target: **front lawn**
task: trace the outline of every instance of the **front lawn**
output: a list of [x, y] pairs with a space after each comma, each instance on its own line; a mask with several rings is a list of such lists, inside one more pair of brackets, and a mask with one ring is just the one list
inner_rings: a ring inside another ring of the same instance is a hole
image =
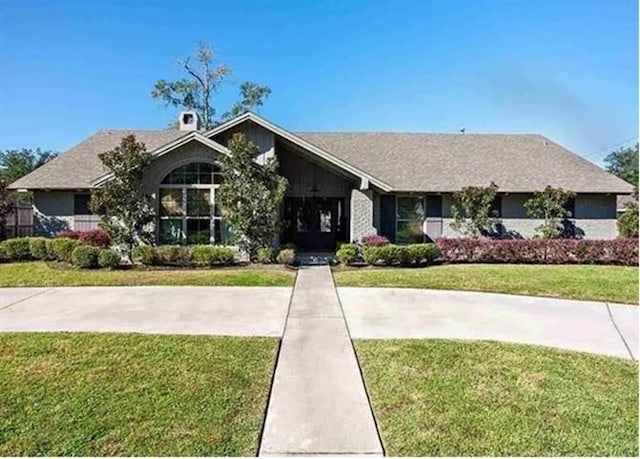
[[638, 267], [587, 265], [487, 265], [477, 264], [463, 265], [436, 266], [425, 268], [384, 268], [338, 269], [334, 271], [335, 284], [341, 287], [402, 287], [477, 291], [602, 301], [638, 304]]
[[83, 270], [67, 268], [62, 268], [43, 262], [24, 262], [16, 263], [0, 264], [0, 287], [47, 287], [70, 286], [105, 286], [180, 285], [215, 286], [292, 286], [295, 278], [295, 273], [280, 266], [236, 268], [225, 268], [201, 270], [187, 269], [169, 269], [147, 270], [138, 269], [109, 271], [105, 270]]
[[247, 456], [256, 454], [276, 355], [277, 339], [73, 333], [0, 334], [0, 456], [205, 456], [234, 455]]
[[424, 456], [638, 456], [638, 363], [631, 361], [525, 345], [433, 340], [367, 340], [354, 342], [387, 455]]

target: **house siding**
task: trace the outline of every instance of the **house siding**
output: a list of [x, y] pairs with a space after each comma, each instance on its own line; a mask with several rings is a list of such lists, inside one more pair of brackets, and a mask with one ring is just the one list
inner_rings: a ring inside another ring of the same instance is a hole
[[34, 233], [41, 236], [52, 237], [61, 231], [71, 230], [84, 231], [94, 229], [98, 227], [99, 217], [95, 215], [74, 215], [74, 195], [81, 192], [86, 193], [90, 192], [88, 189], [83, 191], [35, 191], [33, 208], [34, 210]]

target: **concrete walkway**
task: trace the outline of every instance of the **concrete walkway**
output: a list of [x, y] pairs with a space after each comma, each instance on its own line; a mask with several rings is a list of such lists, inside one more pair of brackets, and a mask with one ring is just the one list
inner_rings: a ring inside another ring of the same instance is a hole
[[291, 287], [180, 287], [154, 286], [150, 287], [75, 287], [53, 288], [0, 288], [0, 331], [69, 331], [132, 332], [170, 334], [202, 334], [244, 336], [262, 336], [281, 337], [291, 294]]
[[601, 302], [580, 301], [484, 293], [417, 289], [379, 288], [339, 288], [338, 293], [353, 338], [434, 338], [491, 340], [542, 345], [578, 351], [589, 352], [625, 358], [638, 358], [638, 327], [639, 313], [638, 306], [608, 304]]
[[323, 454], [367, 454], [382, 455], [382, 448], [345, 321], [336, 294], [329, 266], [315, 266], [301, 269], [298, 274], [279, 355], [260, 448], [260, 455]]

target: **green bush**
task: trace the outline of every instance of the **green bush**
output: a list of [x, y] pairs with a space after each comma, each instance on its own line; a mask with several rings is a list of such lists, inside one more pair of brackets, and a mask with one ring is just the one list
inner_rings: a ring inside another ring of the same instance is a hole
[[121, 261], [121, 257], [116, 251], [109, 249], [100, 249], [98, 256], [98, 266], [105, 268], [115, 268], [119, 266]]
[[100, 249], [95, 247], [82, 245], [78, 245], [72, 252], [72, 264], [77, 267], [84, 269], [90, 269], [98, 267], [98, 258]]
[[401, 264], [408, 266], [418, 266], [431, 264], [437, 257], [438, 252], [436, 244], [430, 243], [425, 243], [423, 244], [413, 244], [403, 247], [403, 252], [401, 260]]
[[295, 259], [295, 255], [296, 255], [295, 251], [292, 249], [282, 249], [284, 250], [280, 250], [276, 258], [277, 263], [282, 264], [289, 265], [287, 264], [292, 264]]
[[395, 265], [412, 266], [424, 265], [432, 263], [437, 256], [438, 252], [436, 245], [431, 242], [426, 244], [414, 244], [403, 246], [396, 245], [374, 246], [364, 247], [363, 252], [363, 256], [366, 263], [373, 265], [391, 266]]
[[274, 256], [274, 250], [271, 248], [261, 248], [257, 250], [256, 262], [263, 264], [269, 264], [273, 262]]
[[627, 208], [619, 215], [617, 223], [618, 229], [620, 236], [625, 237], [638, 237], [639, 229], [639, 214], [638, 207], [631, 207], [631, 206]]
[[52, 248], [53, 254], [55, 259], [59, 261], [70, 263], [72, 262], [72, 254], [75, 248], [77, 248], [80, 244], [80, 242], [76, 240], [68, 238], [57, 238], [52, 240]]
[[234, 261], [235, 252], [233, 248], [229, 247], [213, 245], [197, 245], [192, 247], [191, 254], [191, 259], [194, 265], [199, 266], [228, 265], [232, 264]]
[[33, 237], [29, 239], [29, 244], [31, 257], [37, 260], [45, 260], [48, 258], [47, 251], [47, 239], [42, 237]]
[[30, 243], [29, 238], [15, 238], [11, 239], [7, 239], [0, 244], [2, 246], [3, 256], [6, 260], [11, 262], [28, 260], [31, 259]]
[[341, 264], [352, 264], [360, 260], [360, 256], [359, 249], [356, 244], [352, 244], [342, 243], [339, 247], [338, 251], [336, 252], [336, 256]]
[[54, 243], [55, 239], [46, 239], [45, 243], [46, 255], [46, 260], [55, 260], [56, 258], [54, 248]]
[[4, 247], [1, 242], [0, 245], [0, 263], [9, 262], [8, 256]]
[[155, 260], [157, 260], [157, 264], [167, 266], [178, 266], [183, 267], [191, 265], [192, 255], [192, 251], [191, 247], [174, 245], [165, 245], [156, 247], [153, 249], [155, 254]]
[[157, 264], [155, 249], [154, 247], [145, 245], [141, 245], [133, 248], [132, 253], [132, 261], [143, 264], [148, 266]]

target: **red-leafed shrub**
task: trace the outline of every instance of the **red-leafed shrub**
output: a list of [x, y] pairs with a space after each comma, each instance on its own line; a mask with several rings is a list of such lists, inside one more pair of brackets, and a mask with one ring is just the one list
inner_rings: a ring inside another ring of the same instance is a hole
[[57, 234], [57, 237], [60, 237], [78, 240], [83, 244], [103, 248], [108, 248], [110, 244], [111, 239], [108, 233], [102, 229], [93, 229], [95, 230], [81, 231], [63, 231]]
[[638, 239], [599, 240], [557, 239], [503, 240], [460, 238], [442, 238], [436, 242], [443, 261], [452, 263], [520, 263], [555, 264], [609, 264], [633, 266], [638, 264]]
[[378, 235], [368, 235], [362, 237], [361, 240], [362, 245], [368, 247], [377, 247], [389, 245], [390, 241], [384, 236]]

